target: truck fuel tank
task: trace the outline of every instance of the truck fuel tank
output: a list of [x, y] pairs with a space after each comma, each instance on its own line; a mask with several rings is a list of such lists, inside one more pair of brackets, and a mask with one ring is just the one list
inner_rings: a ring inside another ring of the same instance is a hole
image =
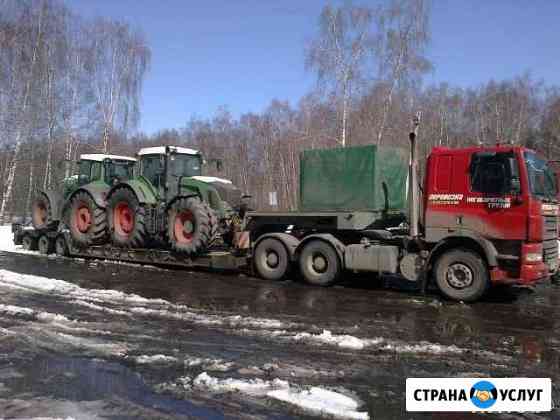
[[396, 274], [398, 269], [399, 250], [397, 246], [362, 243], [349, 245], [345, 249], [345, 265], [347, 269], [357, 271], [366, 271], [388, 273]]

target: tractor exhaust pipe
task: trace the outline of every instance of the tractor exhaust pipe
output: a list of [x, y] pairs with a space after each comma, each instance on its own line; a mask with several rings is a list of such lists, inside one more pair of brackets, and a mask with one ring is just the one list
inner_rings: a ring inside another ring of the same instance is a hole
[[420, 124], [421, 114], [419, 111], [413, 119], [413, 130], [409, 133], [410, 147], [409, 180], [408, 190], [409, 204], [409, 224], [410, 226], [409, 233], [412, 238], [418, 237], [419, 233], [419, 202], [418, 179], [418, 167], [417, 148], [416, 141]]

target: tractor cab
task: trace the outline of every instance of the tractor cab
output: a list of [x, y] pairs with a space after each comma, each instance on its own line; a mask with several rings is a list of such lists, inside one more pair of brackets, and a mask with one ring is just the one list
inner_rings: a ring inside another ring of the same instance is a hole
[[141, 149], [138, 154], [139, 158], [139, 169], [140, 175], [147, 179], [156, 190], [160, 199], [164, 200], [177, 195], [180, 189], [180, 185], [183, 179], [202, 175], [202, 168], [203, 160], [201, 155], [198, 151], [187, 148], [171, 146], [159, 146], [157, 147], [150, 147]]
[[80, 156], [78, 164], [79, 168], [78, 179], [79, 186], [94, 182], [101, 182], [112, 186], [113, 185], [124, 180], [130, 179], [133, 175], [133, 169], [136, 159], [128, 157], [122, 156], [102, 154], [85, 154]]

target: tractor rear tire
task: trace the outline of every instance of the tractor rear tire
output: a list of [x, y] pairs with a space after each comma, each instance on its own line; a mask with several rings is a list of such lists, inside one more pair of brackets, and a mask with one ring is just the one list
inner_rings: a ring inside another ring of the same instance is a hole
[[41, 192], [35, 197], [32, 203], [32, 224], [34, 228], [38, 230], [47, 228], [51, 225], [53, 221], [52, 208], [50, 201], [48, 197], [45, 193]]
[[131, 248], [141, 248], [145, 247], [147, 238], [145, 214], [145, 209], [140, 204], [136, 195], [130, 188], [124, 187], [118, 187], [110, 196], [107, 203], [107, 210], [109, 229], [112, 243], [118, 247]]
[[168, 237], [172, 249], [178, 252], [191, 255], [203, 253], [212, 245], [216, 238], [218, 225], [216, 216], [213, 210], [205, 203], [196, 197], [178, 199], [172, 204], [168, 211]]
[[82, 247], [104, 243], [107, 235], [107, 219], [105, 210], [99, 207], [88, 193], [84, 191], [80, 191], [73, 196], [70, 202], [67, 215], [67, 222], [73, 242]]

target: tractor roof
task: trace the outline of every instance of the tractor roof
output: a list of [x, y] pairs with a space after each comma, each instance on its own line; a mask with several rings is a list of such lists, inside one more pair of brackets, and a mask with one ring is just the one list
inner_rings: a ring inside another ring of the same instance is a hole
[[137, 155], [162, 154], [166, 154], [166, 147], [178, 154], [198, 155], [201, 153], [198, 151], [193, 149], [175, 146], [159, 146], [155, 147], [149, 147], [140, 149]]
[[84, 154], [80, 155], [80, 160], [85, 160], [98, 161], [102, 162], [106, 159], [113, 160], [123, 160], [135, 162], [136, 160], [137, 159], [125, 156], [124, 156], [105, 154], [97, 153], [93, 153], [95, 154]]

